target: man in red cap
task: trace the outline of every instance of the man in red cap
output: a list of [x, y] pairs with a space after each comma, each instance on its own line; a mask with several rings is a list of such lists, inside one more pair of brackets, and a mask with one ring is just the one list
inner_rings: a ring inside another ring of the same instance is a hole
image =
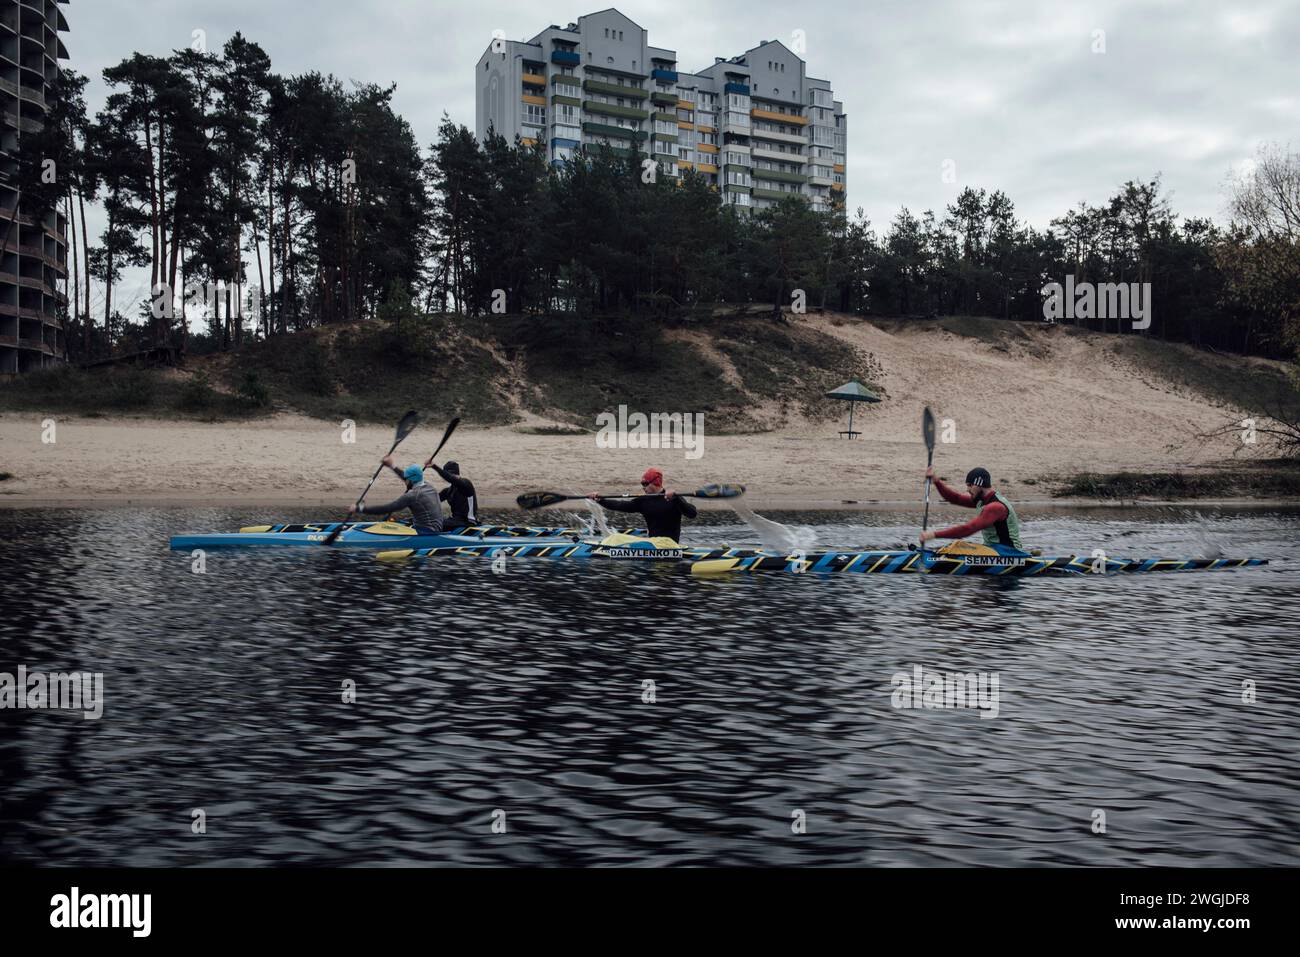
[[666, 537], [680, 543], [682, 515], [694, 519], [697, 515], [697, 509], [687, 500], [678, 496], [672, 491], [665, 491], [663, 474], [658, 468], [648, 468], [641, 479], [644, 495], [627, 499], [609, 498], [591, 494], [587, 497], [612, 511], [639, 513], [645, 516], [649, 537]]

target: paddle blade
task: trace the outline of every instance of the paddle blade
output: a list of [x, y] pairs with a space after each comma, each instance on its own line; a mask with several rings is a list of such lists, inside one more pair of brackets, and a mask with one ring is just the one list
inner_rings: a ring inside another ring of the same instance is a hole
[[517, 504], [521, 509], [530, 510], [557, 504], [574, 497], [552, 492], [539, 491], [520, 494], [516, 500]]
[[454, 417], [448, 425], [440, 443], [425, 464], [426, 468], [433, 464], [434, 460], [438, 454], [446, 444], [460, 423], [460, 417]]
[[406, 413], [397, 425], [395, 434], [394, 445], [398, 444], [404, 440], [418, 425], [419, 415], [414, 409]]
[[746, 489], [744, 485], [734, 484], [709, 484], [693, 493], [693, 497], [723, 499], [739, 497], [745, 493]]
[[923, 415], [923, 430], [924, 440], [927, 447], [928, 451], [933, 452], [935, 445], [935, 418], [930, 408], [926, 405]]

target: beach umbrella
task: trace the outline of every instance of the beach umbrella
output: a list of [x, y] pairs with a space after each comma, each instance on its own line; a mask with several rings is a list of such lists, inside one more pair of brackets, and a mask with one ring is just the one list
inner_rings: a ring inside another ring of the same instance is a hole
[[880, 397], [876, 395], [855, 379], [825, 394], [828, 398], [843, 400], [849, 403], [849, 422], [847, 432], [841, 432], [840, 435], [847, 435], [850, 439], [861, 433], [855, 433], [852, 428], [854, 404], [860, 402], [875, 403], [881, 401]]

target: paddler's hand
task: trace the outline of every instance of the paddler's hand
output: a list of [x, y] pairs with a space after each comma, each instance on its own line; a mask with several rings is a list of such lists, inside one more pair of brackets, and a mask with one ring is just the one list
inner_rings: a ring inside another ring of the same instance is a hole
[[670, 490], [665, 490], [663, 494], [667, 500], [673, 499], [676, 493]]
[[921, 533], [920, 538], [921, 545], [936, 538], [936, 532], [931, 530], [926, 530]]
[[382, 464], [391, 469], [396, 469], [394, 455], [388, 454], [382, 460]]
[[934, 468], [932, 466], [927, 468], [925, 475], [926, 479], [933, 480], [935, 477]]
[[594, 501], [598, 501], [600, 497], [597, 493], [589, 493], [586, 497], [590, 500]]

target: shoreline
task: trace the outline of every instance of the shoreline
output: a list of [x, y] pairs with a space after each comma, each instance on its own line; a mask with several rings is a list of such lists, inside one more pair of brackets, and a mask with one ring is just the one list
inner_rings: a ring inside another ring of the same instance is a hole
[[[236, 425], [119, 418], [60, 418], [55, 442], [46, 443], [40, 417], [0, 413], [0, 470], [13, 475], [0, 483], [0, 510], [31, 508], [229, 508], [265, 513], [278, 508], [319, 509], [322, 518], [344, 513], [360, 492], [393, 439], [388, 427], [361, 425], [343, 442], [338, 424], [287, 414]], [[697, 458], [678, 449], [599, 448], [591, 435], [537, 435], [506, 426], [462, 428], [442, 458], [459, 460], [464, 476], [477, 485], [479, 507], [486, 511], [516, 511], [515, 497], [524, 491], [553, 490], [569, 494], [634, 492], [646, 466], [663, 468], [669, 488], [683, 493], [713, 483], [740, 483], [749, 488], [742, 504], [757, 511], [920, 511], [923, 503], [926, 450], [919, 434], [913, 401], [875, 415], [866, 437], [852, 442], [836, 438], [838, 422], [800, 421], [758, 436], [711, 435]], [[1228, 478], [1251, 469], [1250, 460], [1233, 460], [1233, 443], [1196, 441], [1196, 425], [1147, 416], [1137, 422], [1024, 418], [968, 420], [956, 442], [936, 448], [936, 472], [951, 485], [960, 483], [968, 468], [981, 464], [993, 473], [994, 486], [1020, 508], [1034, 510], [1145, 507], [1300, 507], [1300, 481], [1278, 487], [1217, 483], [1179, 487], [1118, 487], [1116, 497], [1051, 496], [1077, 475], [1122, 473]], [[440, 435], [428, 428], [398, 451], [399, 465], [425, 458]], [[402, 487], [393, 475], [381, 474], [366, 500], [378, 506], [397, 497]], [[931, 513], [960, 513], [934, 494]], [[696, 500], [707, 511], [726, 505]]]
[[[134, 508], [164, 508], [187, 509], [206, 507], [219, 508], [307, 508], [338, 509], [338, 498], [334, 496], [252, 496], [204, 497], [159, 495], [141, 496], [104, 495], [74, 498], [6, 494], [0, 489], [0, 510], [13, 511], [30, 508], [89, 509]], [[1252, 498], [1122, 499], [1097, 500], [1077, 498], [1045, 499], [1014, 499], [1016, 510], [1171, 508], [1230, 508], [1243, 509], [1300, 508], [1300, 498], [1275, 498]], [[755, 511], [809, 512], [894, 511], [921, 510], [923, 499], [880, 499], [849, 501], [776, 495], [747, 495], [739, 500]], [[481, 498], [479, 505], [484, 511], [520, 511], [512, 496], [489, 495]], [[538, 511], [537, 515], [575, 510], [581, 507], [577, 502]], [[695, 500], [701, 511], [729, 511], [728, 506]], [[936, 503], [932, 496], [931, 511], [935, 513]], [[939, 503], [939, 508], [950, 508], [944, 503]]]

